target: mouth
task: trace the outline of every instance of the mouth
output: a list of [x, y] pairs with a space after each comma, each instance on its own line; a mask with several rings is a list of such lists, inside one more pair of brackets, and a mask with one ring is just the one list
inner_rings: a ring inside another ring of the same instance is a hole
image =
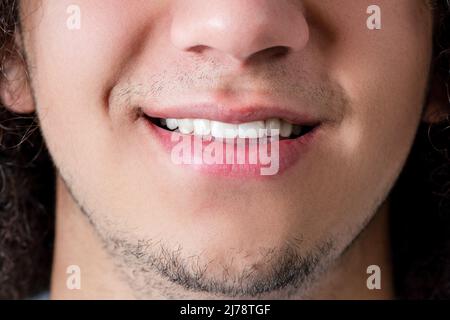
[[233, 107], [222, 108], [212, 105], [199, 105], [195, 106], [172, 108], [168, 107], [163, 110], [140, 108], [140, 117], [145, 125], [147, 134], [152, 137], [152, 141], [157, 140], [169, 156], [169, 162], [187, 170], [193, 169], [198, 172], [220, 176], [244, 178], [267, 176], [280, 176], [297, 163], [311, 148], [325, 120], [319, 120], [303, 114], [290, 112], [285, 109], [257, 107]]

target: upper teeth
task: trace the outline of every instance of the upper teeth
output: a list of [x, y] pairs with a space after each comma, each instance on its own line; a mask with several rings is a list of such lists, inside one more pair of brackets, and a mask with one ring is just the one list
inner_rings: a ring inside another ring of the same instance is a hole
[[294, 134], [298, 135], [301, 131], [301, 127], [280, 119], [275, 118], [264, 121], [257, 121], [238, 124], [234, 124], [204, 119], [161, 119], [161, 124], [172, 130], [178, 129], [181, 134], [192, 134], [202, 136], [206, 136], [210, 135], [216, 138], [226, 138], [233, 139], [238, 137], [241, 138], [261, 138], [267, 135], [279, 135], [286, 138]]

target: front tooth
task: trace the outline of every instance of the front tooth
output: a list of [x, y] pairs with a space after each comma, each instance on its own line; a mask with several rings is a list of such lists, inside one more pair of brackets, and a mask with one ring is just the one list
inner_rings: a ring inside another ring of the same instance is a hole
[[194, 130], [194, 134], [199, 135], [207, 136], [208, 135], [211, 133], [211, 125], [210, 120], [199, 119], [195, 119], [194, 121], [193, 119]]
[[182, 120], [178, 120], [178, 124], [179, 130], [182, 134], [191, 134], [194, 130], [193, 120], [189, 119], [184, 119]]
[[178, 120], [176, 119], [166, 119], [166, 125], [170, 130], [174, 130], [178, 128]]
[[265, 125], [264, 121], [253, 121], [255, 122], [251, 122], [240, 124], [239, 124], [238, 128], [238, 132], [239, 138], [247, 138], [252, 139], [261, 138], [265, 136]]
[[211, 134], [213, 137], [220, 138], [235, 139], [238, 135], [238, 125], [234, 124], [230, 124], [217, 121], [211, 121]]
[[281, 121], [281, 125], [280, 134], [281, 136], [287, 138], [292, 134], [293, 126], [292, 124], [285, 121]]
[[[275, 135], [273, 136], [278, 136], [280, 133], [281, 127], [281, 123], [280, 119], [276, 118], [272, 118], [274, 119], [270, 119], [266, 120], [266, 126], [267, 134], [270, 136]], [[272, 132], [273, 130], [277, 130], [276, 131]]]

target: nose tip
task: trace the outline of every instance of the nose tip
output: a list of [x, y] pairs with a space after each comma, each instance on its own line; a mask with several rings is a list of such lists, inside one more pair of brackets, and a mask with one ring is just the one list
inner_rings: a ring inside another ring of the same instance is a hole
[[260, 52], [274, 48], [283, 48], [282, 52], [293, 51], [300, 51], [305, 47], [309, 39], [309, 32], [307, 22], [301, 9], [291, 1], [285, 0], [210, 0], [206, 2], [201, 0], [182, 1], [174, 10], [171, 28], [171, 41], [179, 49], [185, 51], [193, 51], [203, 49], [200, 51], [212, 50], [220, 52], [242, 61]]

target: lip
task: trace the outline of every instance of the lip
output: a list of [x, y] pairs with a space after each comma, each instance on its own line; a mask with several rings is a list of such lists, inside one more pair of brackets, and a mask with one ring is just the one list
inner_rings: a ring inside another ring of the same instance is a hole
[[[145, 134], [149, 136], [148, 140], [153, 141], [157, 140], [165, 153], [169, 162], [185, 170], [192, 170], [201, 174], [220, 177], [237, 178], [266, 178], [282, 176], [308, 153], [321, 130], [321, 125], [318, 125], [309, 132], [295, 139], [278, 140], [278, 155], [270, 153], [270, 156], [275, 160], [270, 163], [260, 161], [259, 153], [259, 149], [251, 148], [248, 143], [248, 139], [240, 139], [245, 141], [244, 146], [237, 143], [238, 139], [234, 139], [231, 146], [223, 141], [208, 140], [204, 141], [200, 137], [192, 135], [185, 135], [178, 132], [173, 132], [157, 126], [146, 116], [141, 116], [141, 122], [143, 125]], [[221, 163], [205, 163], [204, 161], [196, 162], [196, 159], [203, 157], [206, 150], [212, 147], [221, 147], [225, 154], [231, 151], [236, 155], [240, 152], [245, 155], [245, 163], [239, 163], [236, 160], [238, 156], [233, 156], [232, 163], [226, 163], [226, 159]], [[173, 155], [174, 149], [177, 144], [187, 142], [190, 148], [186, 154], [188, 160], [182, 163], [179, 163], [173, 160]], [[269, 139], [261, 144], [258, 144], [258, 148], [262, 145], [270, 150], [274, 150], [273, 143]], [[249, 162], [250, 157], [256, 157], [257, 162], [253, 163]], [[200, 141], [194, 148], [195, 140]]]

